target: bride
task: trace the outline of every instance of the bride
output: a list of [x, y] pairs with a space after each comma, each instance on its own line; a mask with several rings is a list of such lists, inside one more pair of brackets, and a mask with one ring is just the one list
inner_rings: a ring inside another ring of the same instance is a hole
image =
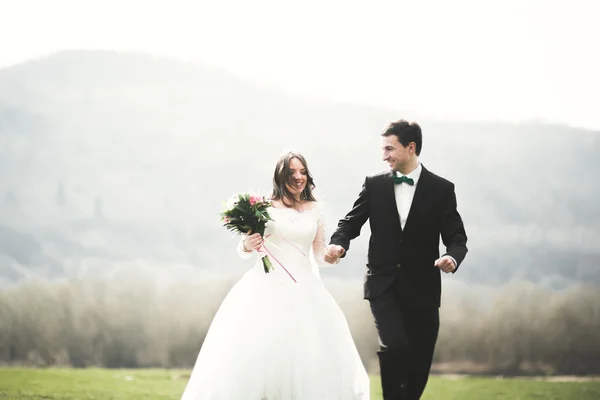
[[[237, 250], [242, 258], [255, 258], [254, 266], [233, 287], [222, 303], [212, 322], [181, 400], [369, 400], [369, 378], [361, 361], [343, 313], [320, 280], [318, 266], [328, 266], [323, 257], [326, 246], [326, 237], [323, 212], [312, 193], [314, 183], [303, 156], [296, 153], [288, 153], [280, 158], [276, 166], [273, 181], [272, 206], [268, 211], [273, 219], [267, 226], [264, 237], [257, 234], [245, 235]], [[271, 254], [274, 270], [266, 274], [256, 251], [262, 246]], [[314, 262], [309, 256], [312, 250]]]

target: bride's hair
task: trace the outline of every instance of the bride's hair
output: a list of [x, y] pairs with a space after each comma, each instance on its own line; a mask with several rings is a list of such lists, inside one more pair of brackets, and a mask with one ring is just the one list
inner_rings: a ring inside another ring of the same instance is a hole
[[300, 161], [304, 167], [307, 179], [307, 183], [305, 188], [300, 195], [301, 201], [316, 201], [312, 191], [315, 187], [313, 178], [308, 168], [306, 160], [300, 153], [289, 152], [281, 156], [276, 165], [273, 180], [273, 191], [270, 197], [273, 200], [281, 200], [286, 206], [290, 207], [296, 205], [297, 201], [287, 187], [286, 182], [293, 186], [293, 174], [290, 168], [291, 159], [296, 159]]

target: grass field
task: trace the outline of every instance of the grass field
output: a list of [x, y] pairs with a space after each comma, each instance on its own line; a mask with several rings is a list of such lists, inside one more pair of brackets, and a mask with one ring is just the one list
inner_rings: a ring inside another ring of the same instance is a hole
[[[77, 370], [69, 369], [26, 369], [0, 368], [0, 399], [41, 400], [137, 400], [180, 399], [189, 375], [189, 371], [183, 370], [116, 370], [94, 369]], [[422, 400], [547, 400], [600, 400], [600, 381], [580, 382], [552, 382], [527, 379], [507, 379], [481, 378], [447, 379], [439, 377], [432, 377]], [[375, 376], [372, 379], [372, 400], [382, 399], [379, 387], [379, 378]]]

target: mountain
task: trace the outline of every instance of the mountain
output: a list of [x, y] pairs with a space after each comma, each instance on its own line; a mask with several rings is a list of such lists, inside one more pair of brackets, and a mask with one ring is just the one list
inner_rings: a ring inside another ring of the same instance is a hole
[[[69, 50], [0, 70], [0, 275], [5, 284], [38, 276], [55, 278], [118, 273], [120, 268], [136, 265], [161, 278], [194, 274], [210, 277], [239, 275], [245, 264], [232, 252], [236, 242], [221, 228], [217, 217], [223, 200], [236, 191], [253, 189], [268, 193], [275, 161], [284, 150], [299, 150], [305, 154], [317, 185], [317, 194], [326, 207], [330, 231], [351, 206], [365, 176], [385, 168], [380, 159], [379, 134], [389, 121], [405, 117], [400, 111], [345, 104], [287, 93], [277, 88], [243, 80], [223, 70], [144, 54]], [[466, 225], [470, 251], [459, 273], [446, 279], [492, 285], [523, 280], [558, 287], [582, 281], [600, 283], [600, 271], [593, 262], [600, 253], [600, 181], [599, 177], [600, 132], [539, 122], [517, 124], [454, 122], [423, 119], [424, 144], [421, 160], [426, 167], [456, 183], [459, 208]], [[356, 240], [343, 266], [326, 271], [328, 275], [358, 279], [363, 272], [369, 228], [365, 226], [362, 236]]]

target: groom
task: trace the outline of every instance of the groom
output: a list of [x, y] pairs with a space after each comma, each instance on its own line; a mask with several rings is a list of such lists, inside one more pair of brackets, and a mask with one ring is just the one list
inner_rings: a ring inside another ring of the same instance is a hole
[[[369, 219], [371, 231], [369, 244], [367, 269], [364, 285], [364, 296], [369, 302], [379, 336], [380, 348], [378, 352], [384, 400], [419, 400], [427, 383], [438, 333], [441, 286], [440, 271], [454, 273], [467, 254], [467, 239], [462, 220], [458, 212], [454, 184], [428, 171], [419, 161], [422, 144], [422, 132], [418, 124], [400, 120], [390, 124], [382, 134], [383, 160], [387, 162], [391, 170], [366, 178], [359, 196], [350, 212], [340, 221], [327, 249], [326, 261], [336, 263], [349, 249], [351, 240], [359, 236], [363, 224]], [[440, 235], [447, 252], [440, 257], [439, 250]]]

